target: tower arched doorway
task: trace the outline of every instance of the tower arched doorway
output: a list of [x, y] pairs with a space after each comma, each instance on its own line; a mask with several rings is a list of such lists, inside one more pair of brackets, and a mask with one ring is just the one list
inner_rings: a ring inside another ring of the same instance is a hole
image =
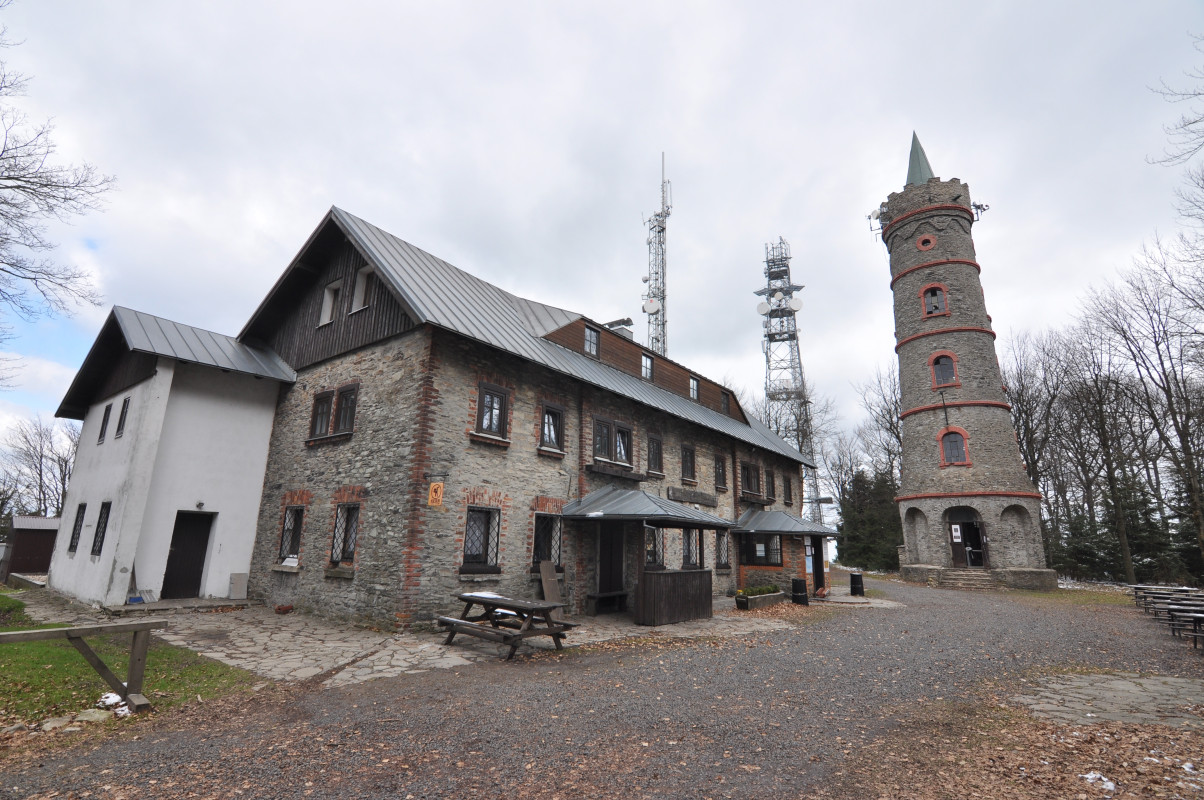
[[948, 509], [945, 514], [953, 567], [959, 568], [989, 568], [989, 556], [986, 545], [986, 540], [980, 515], [972, 507], [959, 506]]

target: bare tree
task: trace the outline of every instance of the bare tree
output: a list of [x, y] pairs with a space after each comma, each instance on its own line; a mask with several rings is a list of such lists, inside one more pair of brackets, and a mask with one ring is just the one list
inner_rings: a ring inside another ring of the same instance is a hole
[[61, 516], [79, 437], [79, 427], [73, 423], [44, 423], [39, 416], [29, 420], [22, 420], [12, 427], [7, 440], [8, 456], [24, 507], [30, 512], [42, 516]]
[[879, 367], [870, 381], [857, 387], [861, 394], [861, 403], [869, 418], [855, 431], [875, 472], [891, 474], [899, 481], [902, 462], [902, 430], [901, 423], [902, 403], [897, 364], [892, 363], [885, 372]]

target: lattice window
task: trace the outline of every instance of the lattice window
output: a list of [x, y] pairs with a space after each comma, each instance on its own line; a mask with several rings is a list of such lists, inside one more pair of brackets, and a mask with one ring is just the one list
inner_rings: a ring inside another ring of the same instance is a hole
[[663, 473], [663, 462], [662, 439], [650, 437], [648, 441], [648, 469], [650, 472]]
[[746, 565], [763, 565], [778, 566], [782, 565], [781, 554], [781, 536], [774, 534], [743, 534], [740, 550], [740, 563]]
[[102, 551], [112, 504], [106, 501], [102, 503], [99, 513], [96, 525], [96, 529], [90, 555], [99, 556]]
[[537, 567], [541, 561], [550, 561], [558, 567], [561, 563], [562, 521], [559, 516], [536, 514], [535, 519], [534, 544], [533, 551], [533, 565]]
[[697, 529], [687, 529], [683, 531], [683, 555], [682, 568], [697, 568], [701, 566], [702, 551], [701, 544], [701, 531]]
[[104, 442], [112, 410], [112, 403], [106, 405], [103, 414], [98, 439], [98, 444], [103, 443]]
[[280, 543], [279, 558], [281, 562], [291, 559], [295, 562], [299, 555], [304, 508], [299, 506], [286, 507]]
[[717, 531], [715, 535], [716, 539], [715, 546], [715, 567], [730, 567], [730, 544], [729, 533], [726, 531]]
[[86, 510], [86, 503], [80, 503], [77, 508], [77, 512], [74, 523], [68, 547], [68, 552], [76, 552], [78, 548], [84, 522]]
[[464, 566], [475, 567], [496, 566], [498, 562], [498, 542], [500, 530], [500, 513], [498, 509], [482, 509], [470, 508], [468, 512], [464, 541]]
[[131, 398], [126, 396], [123, 400], [115, 433], [113, 438], [120, 438], [123, 436], [128, 414]]
[[648, 526], [645, 527], [645, 567], [664, 567], [664, 548], [663, 533], [661, 529]]
[[336, 564], [349, 561], [353, 561], [358, 531], [358, 521], [360, 509], [359, 504], [341, 504], [337, 506], [331, 553], [331, 563]]

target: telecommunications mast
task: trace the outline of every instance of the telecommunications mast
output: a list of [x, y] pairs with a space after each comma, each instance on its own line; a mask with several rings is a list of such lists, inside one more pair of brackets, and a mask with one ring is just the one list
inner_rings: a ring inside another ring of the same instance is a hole
[[[802, 308], [802, 300], [794, 295], [805, 287], [792, 283], [790, 272], [790, 246], [781, 236], [777, 244], [766, 244], [765, 273], [767, 282], [764, 288], [757, 290], [755, 294], [765, 299], [757, 305], [757, 312], [765, 318], [763, 347], [766, 360], [766, 377], [765, 388], [768, 418], [766, 422], [785, 439], [796, 447], [809, 463], [815, 464], [815, 450], [809, 396], [801, 363], [795, 314]], [[810, 466], [806, 468], [805, 491], [811, 521], [823, 524], [816, 469]]]
[[648, 348], [663, 357], [667, 351], [666, 300], [666, 224], [671, 211], [671, 185], [665, 178], [664, 153], [662, 154], [661, 208], [647, 221], [648, 229], [649, 264], [648, 275], [643, 279], [647, 286], [642, 309], [648, 317]]

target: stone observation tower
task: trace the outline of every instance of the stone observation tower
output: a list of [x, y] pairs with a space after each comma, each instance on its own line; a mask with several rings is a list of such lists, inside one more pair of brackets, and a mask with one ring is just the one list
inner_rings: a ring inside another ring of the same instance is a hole
[[1056, 572], [1046, 569], [1039, 526], [1040, 497], [1027, 475], [1017, 443], [979, 274], [970, 228], [984, 207], [972, 205], [968, 187], [956, 178], [944, 182], [935, 176], [914, 133], [906, 185], [878, 209], [882, 238], [889, 251], [901, 393], [902, 473], [899, 506], [906, 542], [901, 554], [903, 578], [924, 582], [996, 584], [1048, 590], [1056, 589]]

